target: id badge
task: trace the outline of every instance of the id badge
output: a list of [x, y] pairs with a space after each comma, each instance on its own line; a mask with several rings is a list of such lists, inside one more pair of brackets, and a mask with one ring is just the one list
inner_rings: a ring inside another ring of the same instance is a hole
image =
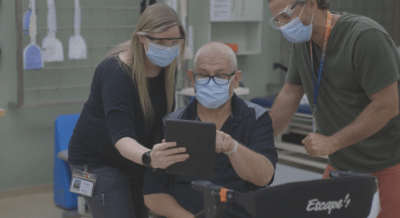
[[93, 196], [94, 188], [96, 183], [97, 177], [95, 174], [91, 174], [85, 171], [73, 170], [72, 177], [71, 185], [70, 188], [70, 192], [91, 197]]

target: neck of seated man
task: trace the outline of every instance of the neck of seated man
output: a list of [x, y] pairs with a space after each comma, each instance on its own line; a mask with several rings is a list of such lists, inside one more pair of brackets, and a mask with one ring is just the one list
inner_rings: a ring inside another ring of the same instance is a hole
[[209, 109], [205, 107], [198, 102], [197, 103], [197, 114], [201, 121], [215, 123], [216, 125], [217, 130], [221, 130], [222, 126], [232, 113], [232, 106], [231, 101], [232, 103], [232, 98], [229, 99], [229, 100], [218, 108], [216, 109]]

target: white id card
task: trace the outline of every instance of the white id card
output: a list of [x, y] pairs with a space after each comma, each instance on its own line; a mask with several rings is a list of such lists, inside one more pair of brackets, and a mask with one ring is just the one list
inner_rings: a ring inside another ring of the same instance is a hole
[[72, 175], [72, 179], [70, 188], [70, 192], [87, 196], [92, 197], [97, 177], [96, 175], [81, 171], [77, 170], [74, 170]]

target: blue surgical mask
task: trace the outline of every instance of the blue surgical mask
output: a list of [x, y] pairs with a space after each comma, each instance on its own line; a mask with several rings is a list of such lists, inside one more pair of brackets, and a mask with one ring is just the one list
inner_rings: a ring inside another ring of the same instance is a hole
[[[206, 108], [209, 109], [216, 109], [218, 108], [229, 100], [233, 94], [233, 92], [231, 96], [229, 93], [229, 90], [231, 79], [228, 84], [224, 85], [219, 85], [215, 83], [213, 79], [211, 79], [208, 84], [204, 85], [199, 85], [195, 83], [196, 93], [196, 97], [197, 101]], [[213, 78], [217, 80], [219, 79], [217, 78]], [[204, 79], [207, 80], [209, 79]]]
[[301, 12], [300, 16], [294, 19], [285, 25], [280, 28], [281, 31], [285, 38], [289, 41], [293, 43], [301, 43], [306, 42], [310, 40], [312, 35], [312, 23], [314, 14], [312, 15], [312, 19], [310, 25], [306, 26], [304, 26], [300, 19], [300, 17], [304, 9], [304, 6]]
[[157, 66], [161, 67], [165, 67], [171, 64], [174, 59], [178, 56], [179, 52], [179, 46], [167, 47], [150, 43], [149, 44], [149, 48], [146, 55], [147, 55], [151, 62]]

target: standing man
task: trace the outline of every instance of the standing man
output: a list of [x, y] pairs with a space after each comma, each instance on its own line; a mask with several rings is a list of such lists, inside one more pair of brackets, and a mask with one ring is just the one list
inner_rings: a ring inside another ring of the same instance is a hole
[[349, 170], [362, 173], [370, 173], [379, 179], [380, 197], [382, 210], [378, 218], [387, 218], [400, 217], [400, 126], [398, 85], [400, 64], [400, 56], [393, 41], [383, 27], [374, 21], [366, 17], [344, 13], [334, 13], [329, 11], [329, 0], [269, 0], [269, 6], [274, 16], [270, 21], [271, 25], [280, 31], [290, 42], [294, 43], [286, 83], [276, 99], [270, 114], [272, 118], [275, 137], [289, 123], [295, 112], [304, 93], [309, 99], [314, 118], [314, 133], [310, 134], [302, 141], [309, 155], [313, 157], [329, 155], [329, 163], [324, 174], [327, 179], [330, 170]]

